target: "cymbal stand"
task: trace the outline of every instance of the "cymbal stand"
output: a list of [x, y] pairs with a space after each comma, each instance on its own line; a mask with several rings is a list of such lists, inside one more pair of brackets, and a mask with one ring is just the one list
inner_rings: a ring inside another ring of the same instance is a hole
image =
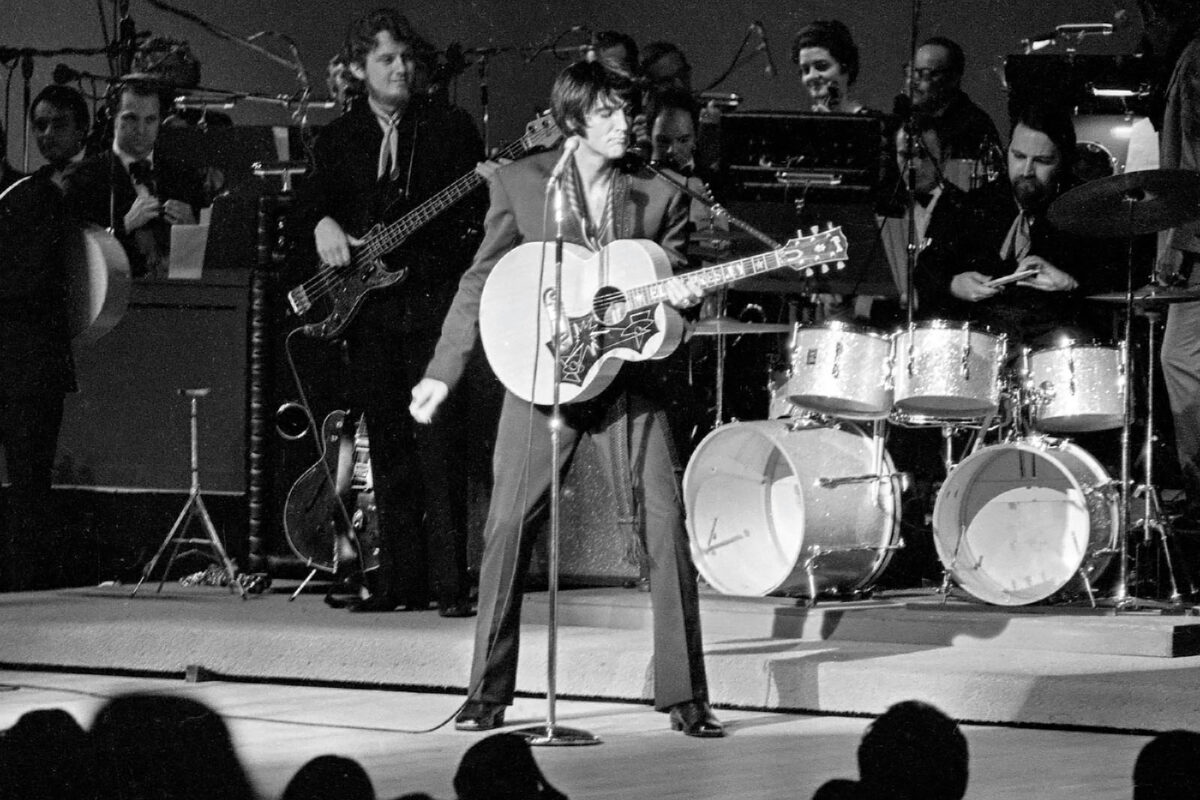
[[[1143, 544], [1150, 544], [1155, 532], [1159, 535], [1172, 591], [1167, 600], [1174, 606], [1182, 604], [1182, 597], [1180, 593], [1171, 552], [1171, 542], [1174, 537], [1174, 530], [1168, 515], [1163, 513], [1158, 487], [1154, 484], [1153, 461], [1155, 395], [1153, 370], [1149, 368], [1146, 378], [1147, 384], [1146, 395], [1147, 401], [1146, 422], [1142, 452], [1144, 481], [1141, 487], [1143, 498], [1142, 518], [1133, 523], [1135, 527], [1140, 526], [1143, 532]], [[1147, 320], [1148, 343], [1147, 350], [1152, 360], [1156, 342], [1156, 329], [1162, 317], [1161, 312], [1153, 308], [1147, 308], [1144, 313]], [[1131, 376], [1126, 374], [1125, 379], [1127, 392], [1132, 383]], [[1195, 587], [1189, 584], [1189, 595], [1195, 594]]]
[[[1132, 368], [1131, 355], [1133, 304], [1133, 254], [1134, 238], [1131, 234], [1127, 241], [1127, 257], [1125, 310], [1120, 351], [1123, 399], [1123, 415], [1120, 439], [1121, 456], [1120, 471], [1118, 566], [1118, 580], [1112, 597], [1100, 600], [1099, 605], [1111, 606], [1115, 612], [1152, 608], [1164, 609], [1179, 608], [1181, 604], [1170, 556], [1166, 528], [1158, 518], [1154, 523], [1162, 536], [1173, 593], [1167, 602], [1136, 597], [1129, 592], [1129, 537], [1134, 527], [1132, 520], [1131, 485], [1131, 433], [1133, 414]], [[1146, 539], [1150, 537], [1151, 519], [1150, 508], [1157, 505], [1157, 498], [1151, 500], [1149, 496], [1155, 492], [1150, 482], [1152, 476], [1150, 452], [1153, 422], [1148, 419], [1145, 467], [1146, 479], [1147, 511], [1140, 523], [1145, 526]], [[1130, 231], [1134, 230], [1135, 209], [1142, 195], [1130, 192], [1126, 194], [1123, 201], [1127, 207]], [[1153, 382], [1153, 369], [1147, 369], [1148, 397], [1152, 404]]]

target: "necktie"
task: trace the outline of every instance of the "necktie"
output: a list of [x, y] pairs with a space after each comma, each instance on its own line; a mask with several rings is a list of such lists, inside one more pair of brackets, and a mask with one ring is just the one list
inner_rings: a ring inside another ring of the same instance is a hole
[[399, 170], [396, 162], [398, 145], [398, 118], [394, 117], [380, 118], [384, 125], [384, 133], [379, 154], [377, 176], [378, 180], [392, 180], [396, 178]]
[[145, 159], [140, 159], [131, 163], [129, 167], [129, 173], [135, 185], [143, 186], [152, 194], [156, 194], [156, 187], [152, 167], [149, 161]]
[[1012, 224], [1001, 247], [1000, 256], [1003, 261], [1011, 257], [1018, 262], [1029, 254], [1032, 245], [1031, 241], [1030, 220], [1028, 215], [1022, 209]]
[[[133, 265], [135, 273], [139, 272], [150, 277], [162, 277], [166, 264], [166, 244], [160, 245], [158, 230], [165, 227], [161, 220], [156, 220], [135, 229], [132, 233], [133, 240], [142, 262], [140, 270], [137, 265]], [[143, 190], [152, 195], [156, 193], [156, 187], [150, 162], [144, 158], [130, 163], [128, 170], [131, 178], [141, 194]]]

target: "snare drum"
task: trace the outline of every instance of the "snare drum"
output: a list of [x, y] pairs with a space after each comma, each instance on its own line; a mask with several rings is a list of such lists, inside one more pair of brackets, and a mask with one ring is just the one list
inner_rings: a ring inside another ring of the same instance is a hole
[[821, 413], [852, 419], [879, 419], [888, 416], [892, 403], [892, 394], [888, 384], [890, 338], [880, 331], [835, 321], [823, 325], [797, 328], [791, 343], [791, 373], [787, 390], [790, 401], [798, 406]]
[[[997, 605], [1023, 605], [1051, 598], [1080, 576], [1092, 584], [1114, 557], [1119, 533], [1118, 491], [1100, 463], [1076, 444], [1034, 437], [984, 448], [963, 460], [950, 474], [938, 493], [933, 516], [934, 542], [942, 564], [958, 585], [980, 600]], [[1080, 593], [1086, 588], [1077, 581]]]
[[1001, 386], [1000, 375], [1006, 352], [1006, 336], [991, 333], [981, 326], [942, 320], [931, 320], [914, 324], [893, 334], [894, 415], [899, 420], [966, 420], [983, 418], [998, 409]]
[[1027, 382], [1032, 424], [1035, 429], [1050, 433], [1079, 433], [1106, 430], [1121, 427], [1124, 415], [1126, 383], [1120, 349], [1098, 343], [1078, 343], [1069, 341], [1063, 345], [1035, 350], [1027, 355]]
[[883, 479], [874, 480], [879, 442], [851, 424], [805, 426], [778, 420], [733, 423], [714, 430], [696, 447], [685, 472], [683, 489], [692, 557], [699, 572], [714, 589], [728, 595], [759, 596], [776, 593], [808, 596], [851, 593], [871, 587], [890, 559], [898, 537], [901, 490], [889, 456], [881, 455]]

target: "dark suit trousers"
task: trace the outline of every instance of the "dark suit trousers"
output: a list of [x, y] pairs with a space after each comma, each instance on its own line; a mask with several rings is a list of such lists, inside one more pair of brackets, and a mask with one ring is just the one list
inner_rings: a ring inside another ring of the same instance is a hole
[[[682, 503], [663, 418], [651, 401], [631, 394], [628, 401], [629, 424], [615, 424], [611, 412], [593, 428], [581, 432], [568, 423], [562, 426], [557, 457], [553, 462], [566, 469], [582, 435], [592, 435], [603, 463], [611, 463], [612, 436], [629, 431], [634, 493], [645, 522], [647, 549], [651, 560], [650, 583], [653, 614], [655, 707], [661, 711], [683, 701], [708, 698], [698, 610], [698, 591], [683, 521]], [[552, 452], [547, 410], [527, 403], [506, 392], [494, 456], [494, 485], [485, 534], [472, 677], [473, 699], [511, 705], [515, 687], [518, 657], [522, 588], [529, 566], [535, 540], [533, 522], [548, 508]]]
[[63, 393], [56, 392], [12, 397], [0, 396], [0, 445], [4, 450], [10, 485], [7, 500], [8, 509], [2, 530], [3, 585], [11, 591], [45, 588], [52, 584], [62, 554], [56, 552], [57, 538], [50, 525], [52, 469], [63, 412]]
[[432, 352], [433, 339], [416, 334], [380, 338], [377, 343], [351, 346], [351, 400], [366, 416], [382, 543], [381, 568], [375, 589], [402, 602], [420, 605], [431, 597], [435, 588], [441, 598], [453, 600], [467, 596], [465, 468], [457, 442], [462, 423], [447, 412], [430, 425], [416, 425], [408, 411], [412, 385], [417, 381]]

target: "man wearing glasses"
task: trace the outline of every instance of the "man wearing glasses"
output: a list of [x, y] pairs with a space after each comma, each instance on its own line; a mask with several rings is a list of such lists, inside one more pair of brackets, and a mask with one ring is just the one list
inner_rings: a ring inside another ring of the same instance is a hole
[[960, 44], [941, 36], [928, 39], [917, 49], [913, 62], [911, 92], [913, 113], [936, 132], [943, 149], [943, 157], [950, 159], [976, 159], [987, 160], [993, 147], [1000, 148], [1000, 138], [995, 125], [987, 113], [972, 101], [960, 87], [965, 70], [965, 56]]

